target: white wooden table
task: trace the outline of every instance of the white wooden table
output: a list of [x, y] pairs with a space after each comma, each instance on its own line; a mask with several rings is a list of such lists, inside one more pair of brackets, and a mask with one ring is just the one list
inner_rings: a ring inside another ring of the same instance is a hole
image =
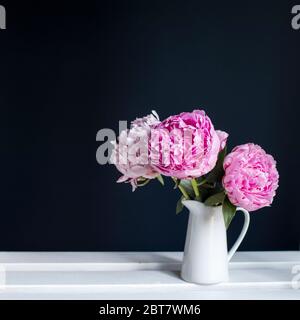
[[126, 299], [266, 299], [300, 299], [300, 251], [292, 252], [237, 252], [230, 264], [230, 282], [221, 284], [201, 286], [185, 282], [180, 279], [179, 272], [183, 253], [177, 252], [54, 252], [0, 252], [0, 299]]

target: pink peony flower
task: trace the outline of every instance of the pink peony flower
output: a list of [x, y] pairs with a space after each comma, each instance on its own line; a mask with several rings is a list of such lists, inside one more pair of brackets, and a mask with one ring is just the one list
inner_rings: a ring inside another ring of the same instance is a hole
[[229, 137], [228, 133], [225, 132], [220, 130], [216, 130], [216, 132], [220, 141], [220, 149], [219, 151], [223, 150], [225, 148], [227, 141], [228, 135]]
[[192, 178], [201, 176], [212, 170], [216, 163], [220, 146], [220, 141], [209, 117], [201, 110], [195, 110], [192, 112], [185, 112], [178, 115], [172, 116], [155, 126], [151, 131], [150, 155], [152, 163], [161, 174], [174, 177], [181, 179]]
[[227, 193], [228, 198], [234, 205], [242, 207], [249, 211], [253, 211], [269, 205], [271, 204], [275, 195], [275, 191], [278, 186], [279, 175], [276, 167], [276, 163], [273, 157], [265, 152], [260, 146], [250, 143], [235, 147], [232, 152], [225, 157], [223, 167], [224, 165], [225, 174], [223, 178], [223, 185]]
[[137, 188], [139, 180], [144, 178], [148, 179], [152, 179], [160, 175], [150, 163], [148, 155], [148, 148], [150, 132], [152, 127], [160, 123], [160, 122], [156, 113], [132, 121], [130, 130], [123, 130], [120, 134], [118, 141], [114, 141], [110, 142], [114, 145], [110, 160], [110, 163], [114, 164], [119, 171], [123, 174], [116, 182], [130, 182], [134, 191]]

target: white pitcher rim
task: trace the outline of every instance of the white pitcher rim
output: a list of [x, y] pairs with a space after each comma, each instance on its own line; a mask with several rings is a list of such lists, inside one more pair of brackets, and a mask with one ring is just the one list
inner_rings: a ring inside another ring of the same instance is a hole
[[185, 199], [184, 199], [181, 201], [184, 205], [184, 203], [189, 202], [198, 203], [206, 207], [213, 208], [217, 208], [223, 206], [221, 205], [216, 206], [212, 206], [204, 205], [206, 204], [197, 200]]

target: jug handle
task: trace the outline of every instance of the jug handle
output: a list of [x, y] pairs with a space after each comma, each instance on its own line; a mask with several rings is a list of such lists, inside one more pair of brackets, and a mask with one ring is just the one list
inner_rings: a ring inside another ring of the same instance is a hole
[[228, 260], [229, 262], [240, 245], [245, 236], [249, 226], [250, 219], [249, 212], [243, 208], [239, 207], [237, 207], [236, 211], [242, 211], [244, 215], [244, 223], [240, 234], [236, 241], [230, 250], [228, 254]]

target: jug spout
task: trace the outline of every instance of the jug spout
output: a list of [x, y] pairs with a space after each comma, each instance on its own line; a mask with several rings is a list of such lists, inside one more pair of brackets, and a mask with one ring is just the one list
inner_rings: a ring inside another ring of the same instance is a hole
[[207, 208], [204, 204], [194, 200], [183, 200], [182, 203], [190, 212], [195, 212], [200, 210], [204, 208], [202, 207], [206, 207]]

